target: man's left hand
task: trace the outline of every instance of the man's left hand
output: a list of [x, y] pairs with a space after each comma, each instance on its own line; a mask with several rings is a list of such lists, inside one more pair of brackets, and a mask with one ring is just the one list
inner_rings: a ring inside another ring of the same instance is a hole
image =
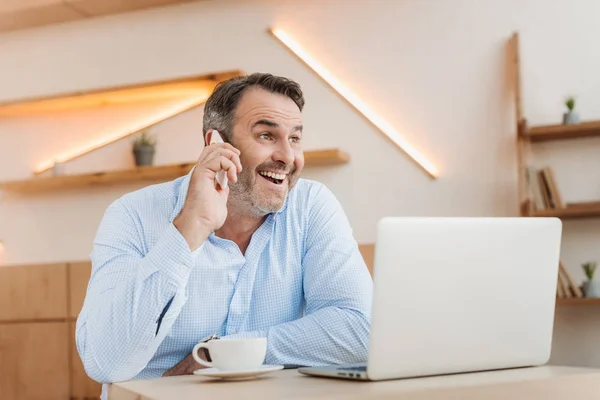
[[[191, 353], [177, 364], [173, 367], [166, 371], [163, 375], [163, 377], [171, 376], [186, 375], [191, 375], [195, 370], [199, 369], [208, 368], [204, 366], [199, 364], [198, 364]], [[205, 359], [205, 357], [203, 356], [200, 358]]]

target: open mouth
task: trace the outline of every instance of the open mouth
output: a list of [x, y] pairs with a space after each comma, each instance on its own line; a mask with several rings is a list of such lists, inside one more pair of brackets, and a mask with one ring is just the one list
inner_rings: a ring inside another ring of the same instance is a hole
[[285, 174], [279, 174], [271, 172], [263, 171], [262, 171], [258, 173], [258, 174], [265, 179], [273, 183], [278, 185], [282, 184], [285, 179], [287, 175]]

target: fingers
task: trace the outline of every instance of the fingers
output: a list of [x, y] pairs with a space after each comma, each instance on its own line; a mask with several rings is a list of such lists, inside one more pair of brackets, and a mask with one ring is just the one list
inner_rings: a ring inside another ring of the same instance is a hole
[[202, 161], [202, 166], [207, 169], [215, 173], [215, 174], [221, 170], [225, 171], [230, 182], [237, 182], [237, 167], [233, 160], [230, 159], [225, 156], [220, 154], [220, 152], [212, 152], [208, 157], [208, 158]]
[[224, 159], [227, 161], [230, 163], [231, 163], [231, 168], [227, 170], [226, 169], [227, 173], [228, 180], [235, 183], [238, 179], [237, 176], [238, 172], [235, 165], [230, 160]]
[[207, 149], [217, 148], [229, 150], [235, 153], [239, 156], [241, 154], [240, 150], [239, 150], [230, 144], [228, 143], [214, 143], [209, 146], [207, 146]]
[[226, 171], [229, 181], [233, 182], [237, 182], [237, 170], [236, 166], [233, 161], [229, 159], [224, 156], [221, 156], [219, 162], [220, 160], [220, 168], [218, 169], [222, 169]]
[[[240, 151], [234, 148], [228, 144], [214, 144], [205, 149], [205, 156], [200, 159], [199, 161], [202, 162], [202, 158], [206, 160], [213, 158], [215, 154], [225, 157], [232, 161], [235, 166], [237, 174], [242, 171], [242, 167], [241, 162], [239, 157]], [[222, 147], [226, 145], [229, 146], [228, 148]]]
[[187, 357], [174, 366], [168, 370], [162, 375], [163, 377], [172, 376], [188, 375], [194, 373], [192, 372], [202, 367], [190, 356]]

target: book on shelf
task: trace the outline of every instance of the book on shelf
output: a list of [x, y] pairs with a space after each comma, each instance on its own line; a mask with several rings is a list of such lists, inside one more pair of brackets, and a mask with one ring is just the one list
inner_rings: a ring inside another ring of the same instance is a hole
[[564, 265], [562, 261], [559, 261], [559, 269], [557, 285], [557, 299], [583, 298], [583, 293], [580, 287], [576, 283], [572, 276], [568, 270]]
[[535, 168], [531, 166], [527, 168], [527, 184], [529, 195], [535, 210], [554, 209], [566, 208], [559, 190], [552, 168], [546, 166], [540, 169]]

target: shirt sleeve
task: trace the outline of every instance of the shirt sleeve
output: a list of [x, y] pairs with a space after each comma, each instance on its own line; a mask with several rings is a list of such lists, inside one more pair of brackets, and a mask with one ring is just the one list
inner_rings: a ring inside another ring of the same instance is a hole
[[110, 383], [132, 379], [146, 366], [167, 334], [186, 301], [185, 290], [196, 251], [191, 252], [185, 240], [172, 223], [166, 225], [162, 235], [147, 253], [143, 254], [144, 246], [136, 220], [121, 202], [117, 201], [109, 206], [101, 222], [94, 241], [91, 255], [92, 271], [85, 300], [76, 325], [76, 346], [87, 374], [97, 382]]
[[305, 315], [298, 320], [277, 325], [261, 331], [244, 332], [224, 337], [267, 337], [268, 348], [265, 362], [269, 364], [281, 364], [292, 367], [366, 362], [370, 328], [372, 293], [372, 280], [358, 247], [348, 220], [340, 204], [331, 192], [324, 185], [318, 192], [309, 211], [304, 254], [302, 262], [304, 273], [303, 277], [304, 293], [306, 304]]

